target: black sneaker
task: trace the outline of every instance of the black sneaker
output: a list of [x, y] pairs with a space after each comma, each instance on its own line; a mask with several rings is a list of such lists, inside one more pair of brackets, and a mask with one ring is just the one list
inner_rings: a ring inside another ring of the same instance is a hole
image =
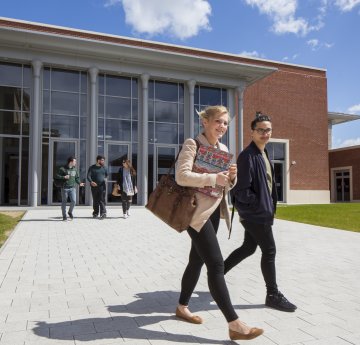
[[67, 216], [63, 217], [62, 221], [63, 219], [63, 221], [67, 221], [67, 217], [65, 217]]
[[71, 220], [73, 220], [73, 218], [74, 218], [72, 213], [68, 212], [68, 214]]
[[279, 291], [279, 292], [272, 294], [267, 294], [265, 304], [267, 306], [281, 311], [288, 312], [294, 312], [297, 308], [296, 306], [287, 300], [283, 294]]
[[93, 215], [93, 218], [97, 218], [98, 215], [93, 213], [92, 217]]
[[104, 213], [100, 215], [100, 219], [102, 219], [106, 218], [107, 215], [108, 214]]

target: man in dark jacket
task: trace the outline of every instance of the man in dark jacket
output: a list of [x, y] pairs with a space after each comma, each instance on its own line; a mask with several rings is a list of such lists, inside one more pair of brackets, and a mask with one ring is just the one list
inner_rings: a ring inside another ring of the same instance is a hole
[[291, 312], [295, 311], [297, 307], [288, 301], [285, 297], [278, 289], [276, 281], [276, 272], [275, 263], [276, 247], [273, 235], [272, 228], [276, 206], [277, 198], [274, 175], [274, 171], [269, 159], [267, 151], [265, 147], [271, 137], [272, 129], [272, 124], [269, 116], [257, 113], [255, 119], [251, 122], [252, 138], [252, 142], [240, 154], [237, 161], [237, 183], [231, 192], [235, 205], [240, 217], [240, 220], [245, 229], [243, 245], [231, 253], [224, 263], [225, 267], [225, 273], [235, 266], [247, 257], [253, 254], [258, 245], [262, 250], [261, 267], [262, 273], [265, 281], [267, 293], [265, 305], [283, 311]]
[[96, 164], [90, 166], [88, 170], [87, 176], [87, 180], [90, 182], [92, 195], [93, 199], [93, 218], [96, 218], [99, 214], [100, 210], [100, 218], [102, 219], [106, 217], [106, 179], [108, 176], [108, 171], [105, 165], [105, 157], [99, 154], [96, 159]]
[[62, 180], [65, 182], [61, 188], [62, 203], [61, 206], [62, 211], [63, 221], [67, 221], [66, 208], [67, 199], [70, 198], [70, 205], [68, 213], [70, 220], [74, 219], [73, 218], [73, 210], [76, 203], [76, 190], [75, 185], [77, 184], [84, 187], [84, 183], [81, 184], [78, 171], [76, 168], [76, 164], [77, 162], [75, 157], [72, 156], [67, 159], [67, 164], [59, 169], [57, 173], [55, 178], [58, 180]]

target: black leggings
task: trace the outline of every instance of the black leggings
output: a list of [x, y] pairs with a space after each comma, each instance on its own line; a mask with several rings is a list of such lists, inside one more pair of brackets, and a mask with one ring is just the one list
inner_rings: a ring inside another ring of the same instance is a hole
[[258, 245], [261, 249], [262, 253], [261, 262], [261, 268], [267, 289], [267, 293], [275, 293], [279, 290], [277, 288], [275, 262], [276, 248], [271, 225], [252, 223], [244, 220], [241, 222], [245, 229], [244, 240], [242, 246], [232, 252], [224, 262], [225, 268], [225, 274], [243, 260], [254, 253]]
[[121, 193], [122, 206], [123, 212], [124, 215], [129, 210], [132, 203], [132, 196], [128, 196], [123, 190]]
[[224, 264], [218, 241], [216, 235], [218, 229], [220, 217], [220, 207], [218, 207], [199, 232], [190, 227], [187, 231], [192, 239], [192, 243], [189, 258], [189, 262], [183, 275], [181, 286], [181, 292], [179, 302], [182, 305], [188, 305], [191, 296], [194, 290], [199, 278], [203, 264], [207, 266], [208, 283], [209, 289], [212, 296], [228, 322], [235, 321], [238, 317], [232, 305], [224, 277]]

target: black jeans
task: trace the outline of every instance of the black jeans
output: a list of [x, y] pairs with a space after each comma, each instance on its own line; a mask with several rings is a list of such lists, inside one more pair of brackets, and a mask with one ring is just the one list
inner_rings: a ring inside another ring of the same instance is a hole
[[216, 235], [218, 229], [220, 217], [220, 207], [218, 207], [199, 232], [190, 227], [187, 231], [192, 239], [192, 243], [189, 258], [189, 262], [182, 277], [181, 290], [179, 301], [180, 304], [187, 305], [198, 281], [203, 263], [207, 266], [208, 283], [209, 289], [212, 296], [228, 322], [235, 321], [238, 317], [232, 305], [224, 277], [224, 264], [218, 241]]
[[276, 248], [271, 225], [253, 223], [244, 220], [241, 222], [245, 229], [243, 245], [231, 253], [224, 263], [225, 269], [225, 274], [244, 259], [253, 254], [256, 250], [258, 245], [261, 249], [262, 253], [261, 262], [261, 268], [267, 289], [267, 293], [276, 293], [277, 291], [275, 260], [276, 252]]
[[91, 187], [91, 189], [93, 200], [93, 215], [97, 216], [99, 213], [99, 209], [100, 211], [100, 216], [104, 214], [106, 214], [106, 184], [104, 183], [95, 187]]
[[128, 196], [124, 191], [121, 192], [121, 196], [122, 204], [123, 214], [126, 214], [128, 210], [129, 210], [132, 203], [132, 196]]

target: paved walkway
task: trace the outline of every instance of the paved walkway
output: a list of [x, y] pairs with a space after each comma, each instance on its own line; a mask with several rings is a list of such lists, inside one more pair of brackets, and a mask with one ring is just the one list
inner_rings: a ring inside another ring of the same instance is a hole
[[[228, 340], [227, 325], [208, 292], [205, 270], [202, 275], [190, 307], [206, 320], [203, 325], [193, 325], [177, 320], [174, 316], [182, 273], [187, 260], [190, 241], [186, 233], [178, 234], [164, 225], [143, 208], [133, 208], [130, 219], [122, 219], [120, 207], [109, 209], [107, 220], [92, 219], [90, 207], [78, 208], [74, 210], [76, 218], [71, 222], [61, 222], [60, 208], [33, 209], [29, 211], [0, 252], [0, 345], [49, 345], [56, 344], [87, 345], [134, 344], [138, 345], [183, 344], [236, 344]], [[299, 307], [295, 313], [283, 313], [264, 307], [265, 290], [259, 265], [260, 253], [256, 253], [230, 272], [226, 277], [233, 303], [241, 319], [253, 326], [264, 327], [264, 335], [250, 342], [241, 343], [257, 344], [338, 345], [360, 344], [360, 234], [281, 221], [277, 221], [275, 227], [278, 281], [281, 291]], [[229, 242], [223, 223], [218, 236], [225, 257], [241, 242], [242, 234], [241, 226], [236, 224], [232, 238]]]

